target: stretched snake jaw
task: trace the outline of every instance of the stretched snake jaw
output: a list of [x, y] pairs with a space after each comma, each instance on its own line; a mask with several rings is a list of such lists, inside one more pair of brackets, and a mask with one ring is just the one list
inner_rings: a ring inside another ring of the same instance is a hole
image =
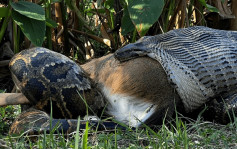
[[149, 53], [149, 49], [148, 51], [146, 44], [145, 46], [144, 43], [140, 42], [136, 43], [129, 44], [116, 51], [114, 54], [116, 59], [117, 59], [121, 62], [136, 58], [138, 57], [145, 56]]

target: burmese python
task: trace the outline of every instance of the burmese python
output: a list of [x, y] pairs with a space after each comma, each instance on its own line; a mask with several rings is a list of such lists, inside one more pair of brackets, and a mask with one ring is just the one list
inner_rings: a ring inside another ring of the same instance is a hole
[[[204, 103], [211, 100], [215, 101], [221, 97], [229, 105], [228, 109], [236, 106], [236, 89], [237, 81], [236, 77], [237, 69], [236, 62], [237, 32], [215, 30], [204, 27], [192, 27], [186, 29], [174, 30], [164, 34], [151, 37], [144, 37], [137, 42], [126, 46], [116, 52], [115, 57], [121, 61], [127, 60], [139, 56], [147, 55], [159, 61], [162, 65], [167, 74], [169, 81], [173, 83], [181, 98], [187, 112], [191, 111], [199, 107]], [[86, 115], [86, 106], [82, 97], [90, 93], [93, 89], [98, 90], [95, 98], [97, 102], [86, 103], [91, 107], [93, 111], [97, 111], [104, 107], [105, 103], [104, 99], [96, 85], [86, 76], [81, 68], [68, 58], [62, 55], [44, 48], [32, 48], [34, 49], [25, 50], [14, 56], [10, 63], [10, 69], [15, 83], [22, 92], [36, 108], [50, 113], [50, 101], [52, 101], [54, 118], [77, 118], [77, 115]], [[55, 119], [54, 123], [61, 121], [64, 132], [75, 126], [73, 121], [59, 120]], [[35, 125], [39, 126], [43, 124], [47, 125], [43, 128], [48, 128], [48, 124], [49, 117], [37, 110], [35, 114], [41, 115], [44, 120]], [[214, 111], [220, 115], [226, 112], [222, 102]], [[34, 109], [33, 114], [27, 117], [28, 113], [18, 118], [14, 124], [21, 121], [23, 125], [22, 118], [26, 117], [30, 122], [34, 114]], [[12, 132], [16, 132], [17, 127], [12, 126]], [[226, 114], [222, 117], [226, 119]]]
[[[125, 61], [137, 57], [146, 55], [158, 61], [162, 66], [166, 72], [169, 80], [173, 84], [182, 100], [186, 111], [190, 112], [198, 108], [206, 102], [214, 99], [223, 102], [219, 108], [216, 108], [216, 112], [221, 115], [229, 111], [233, 110], [237, 112], [237, 59], [237, 32], [231, 31], [218, 30], [200, 26], [193, 27], [182, 29], [173, 30], [164, 34], [153, 36], [148, 36], [144, 37], [135, 43], [129, 44], [115, 52], [115, 57], [121, 61]], [[226, 103], [226, 110], [224, 104], [224, 103]]]

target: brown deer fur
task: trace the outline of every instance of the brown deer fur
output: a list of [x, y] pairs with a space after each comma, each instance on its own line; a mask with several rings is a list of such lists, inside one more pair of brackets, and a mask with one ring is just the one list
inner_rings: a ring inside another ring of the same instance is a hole
[[[135, 100], [139, 100], [145, 104], [146, 102], [150, 102], [157, 105], [155, 112], [145, 123], [154, 123], [161, 122], [166, 113], [168, 117], [173, 113], [174, 109], [174, 104], [180, 102], [179, 96], [176, 94], [174, 89], [167, 80], [167, 76], [162, 67], [158, 62], [150, 58], [146, 57], [142, 57], [134, 59], [121, 63], [115, 59], [113, 55], [111, 54], [100, 58], [95, 59], [88, 63], [82, 65], [82, 67], [90, 77], [97, 85], [102, 91], [102, 94], [105, 94], [102, 88], [105, 87], [111, 90], [110, 94], [122, 94], [122, 95], [135, 97], [134, 101]], [[89, 100], [94, 100], [92, 99], [86, 99]]]

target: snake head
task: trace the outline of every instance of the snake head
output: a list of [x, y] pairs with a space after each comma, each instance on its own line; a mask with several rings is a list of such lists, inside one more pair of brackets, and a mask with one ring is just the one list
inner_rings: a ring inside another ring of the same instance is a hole
[[146, 56], [149, 52], [150, 54], [149, 45], [148, 47], [149, 42], [146, 42], [149, 37], [144, 37], [142, 38], [135, 43], [132, 43], [125, 46], [121, 48], [114, 53], [115, 58], [122, 62], [125, 61], [135, 58], [143, 56]]

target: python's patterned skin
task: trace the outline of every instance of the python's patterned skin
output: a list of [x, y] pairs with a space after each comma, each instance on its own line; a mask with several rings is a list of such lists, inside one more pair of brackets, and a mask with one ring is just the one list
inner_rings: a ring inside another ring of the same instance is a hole
[[[115, 56], [118, 60], [123, 61], [137, 57], [146, 55], [157, 60], [162, 66], [166, 72], [169, 80], [175, 87], [183, 102], [186, 111], [189, 112], [194, 110], [212, 99], [221, 98], [224, 102], [228, 102], [229, 108], [234, 108], [236, 111], [237, 101], [237, 96], [234, 94], [237, 93], [237, 32], [233, 31], [228, 31], [218, 30], [200, 26], [193, 27], [182, 29], [173, 30], [164, 34], [153, 36], [148, 36], [141, 39], [135, 43], [129, 44], [122, 48], [116, 51]], [[231, 96], [231, 99], [228, 97]]]
[[[21, 113], [15, 120], [11, 126], [9, 132], [11, 134], [23, 134], [34, 135], [46, 132], [46, 133], [50, 133], [53, 129], [58, 130], [53, 132], [55, 133], [60, 133], [69, 134], [74, 132], [78, 129], [77, 128], [78, 119], [56, 119], [52, 118], [52, 120], [49, 115], [45, 112], [34, 108], [31, 108]], [[107, 130], [114, 129], [115, 127], [123, 129], [125, 129], [126, 128], [122, 126], [115, 123], [111, 121], [106, 121], [102, 122], [97, 120], [88, 120], [89, 127], [92, 129], [103, 130]], [[80, 126], [79, 124], [80, 129], [85, 129], [87, 120], [80, 120]]]
[[[95, 91], [96, 88], [89, 79], [84, 73], [82, 69], [74, 62], [65, 56], [61, 54], [52, 51], [41, 47], [37, 47], [31, 49], [25, 50], [19, 53], [13, 57], [9, 65], [9, 67], [12, 73], [12, 77], [14, 82], [21, 91], [27, 98], [35, 107], [37, 109], [43, 110], [49, 113], [51, 107], [50, 100], [52, 101], [53, 113], [53, 118], [76, 118], [80, 115], [86, 115], [86, 106], [83, 100], [85, 94], [90, 94], [92, 87]], [[104, 102], [102, 96], [98, 91], [98, 95], [94, 99], [96, 100], [86, 103], [91, 107], [104, 108]]]

